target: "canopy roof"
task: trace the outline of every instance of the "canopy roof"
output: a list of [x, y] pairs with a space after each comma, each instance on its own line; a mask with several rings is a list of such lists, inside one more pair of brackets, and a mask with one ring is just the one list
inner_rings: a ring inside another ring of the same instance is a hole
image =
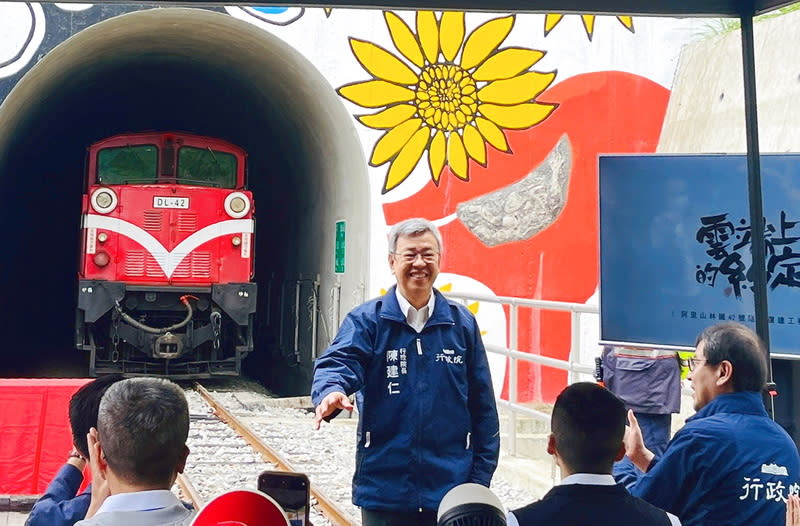
[[[210, 4], [232, 4], [266, 6], [270, 5], [283, 6], [288, 5], [310, 7], [363, 7], [387, 9], [428, 9], [437, 10], [545, 12], [632, 15], [697, 16], [720, 17], [748, 17], [764, 13], [795, 2], [796, 0], [617, 0], [415, 0], [263, 0], [236, 0], [228, 2], [217, 0], [191, 0], [187, 1], [163, 0], [146, 0], [142, 3], [175, 5]], [[104, 0], [104, 3], [130, 3], [130, 0]], [[84, 2], [87, 0], [65, 0], [75, 2]]]

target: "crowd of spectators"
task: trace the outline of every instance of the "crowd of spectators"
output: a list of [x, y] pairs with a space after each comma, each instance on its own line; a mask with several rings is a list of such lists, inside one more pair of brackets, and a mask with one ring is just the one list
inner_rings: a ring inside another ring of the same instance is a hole
[[[437, 227], [420, 218], [400, 222], [390, 230], [388, 264], [398, 283], [385, 294], [350, 311], [331, 345], [316, 362], [312, 391], [316, 428], [342, 410], [353, 410], [352, 394], [360, 412], [353, 501], [361, 507], [363, 526], [437, 526], [437, 508], [447, 492], [460, 485], [489, 486], [499, 458], [499, 425], [488, 362], [476, 320], [470, 311], [433, 288], [441, 260], [442, 242]], [[657, 525], [800, 526], [800, 457], [792, 439], [765, 411], [762, 395], [767, 379], [766, 349], [754, 331], [738, 323], [721, 323], [705, 329], [697, 339], [695, 353], [688, 365], [696, 414], [664, 445], [660, 439], [655, 452], [646, 446], [637, 414], [610, 390], [593, 383], [574, 383], [559, 394], [553, 409], [547, 450], [560, 468], [563, 480], [540, 500], [508, 513], [506, 521], [513, 526], [592, 524], [596, 526], [627, 524]], [[77, 391], [69, 404], [74, 450], [29, 516], [26, 526], [189, 525], [196, 514], [169, 490], [187, 462], [188, 406], [181, 388], [166, 379], [108, 377], [95, 380]], [[627, 486], [613, 479], [614, 465], [624, 458], [635, 467]], [[83, 494], [77, 495], [88, 461], [93, 483]], [[670, 378], [675, 378], [677, 364], [672, 360]], [[661, 413], [668, 414], [676, 409], [670, 405]]]

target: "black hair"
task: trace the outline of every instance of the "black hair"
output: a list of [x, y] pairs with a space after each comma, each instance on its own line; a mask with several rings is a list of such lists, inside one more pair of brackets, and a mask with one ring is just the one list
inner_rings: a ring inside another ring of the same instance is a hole
[[588, 382], [581, 382], [570, 385], [559, 394], [554, 405], [551, 421], [551, 429], [555, 439], [557, 451], [562, 460], [573, 472], [606, 474], [611, 472], [611, 467], [622, 445], [626, 421], [626, 411], [624, 403], [610, 391], [594, 383]]
[[765, 345], [755, 332], [746, 326], [735, 322], [724, 322], [706, 328], [697, 338], [696, 345], [703, 343], [703, 349], [707, 365], [717, 365], [726, 360], [733, 365], [732, 382], [734, 392], [747, 391], [760, 391], [764, 388], [766, 381], [767, 366]]
[[72, 395], [69, 402], [69, 418], [73, 443], [79, 454], [88, 460], [89, 454], [87, 440], [87, 435], [91, 427], [97, 427], [98, 410], [103, 395], [109, 386], [123, 379], [122, 375], [116, 374], [102, 376], [85, 384]]

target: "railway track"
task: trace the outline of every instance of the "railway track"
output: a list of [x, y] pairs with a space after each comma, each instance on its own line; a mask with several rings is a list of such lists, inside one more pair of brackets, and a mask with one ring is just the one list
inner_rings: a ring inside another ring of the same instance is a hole
[[[258, 474], [265, 470], [300, 472], [304, 471], [272, 446], [265, 437], [264, 426], [274, 429], [283, 429], [291, 426], [285, 417], [257, 417], [256, 412], [242, 411], [241, 404], [232, 404], [230, 400], [236, 400], [250, 393], [240, 392], [215, 394], [196, 382], [192, 389], [186, 392], [190, 407], [190, 434], [188, 442], [191, 452], [185, 473], [180, 476], [177, 482], [185, 498], [191, 500], [197, 510], [212, 497], [227, 490], [242, 488], [255, 489]], [[311, 500], [310, 521], [315, 526], [330, 524], [336, 526], [354, 526], [360, 524], [352, 510], [344, 509], [340, 504], [342, 496], [329, 497], [315, 482], [313, 474], [305, 470], [311, 480]], [[301, 420], [311, 433], [311, 416]], [[260, 425], [252, 426], [246, 420], [257, 418]]]

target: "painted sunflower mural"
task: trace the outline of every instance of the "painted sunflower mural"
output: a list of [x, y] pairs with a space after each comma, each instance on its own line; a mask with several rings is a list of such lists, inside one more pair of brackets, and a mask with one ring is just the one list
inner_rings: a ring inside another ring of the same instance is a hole
[[[564, 16], [563, 14], [547, 14], [545, 18], [545, 23], [544, 34], [546, 36], [557, 26]], [[582, 14], [581, 19], [588, 38], [591, 41], [593, 37], [596, 15]], [[633, 26], [633, 20], [631, 16], [616, 16], [617, 20], [632, 33], [636, 33]]]
[[446, 166], [459, 179], [469, 181], [471, 159], [485, 167], [487, 156], [487, 144], [502, 152], [511, 152], [504, 130], [526, 129], [540, 123], [550, 115], [558, 105], [538, 101], [537, 97], [553, 82], [557, 72], [538, 72], [530, 69], [546, 54], [542, 51], [518, 47], [500, 48], [514, 26], [515, 16], [490, 19], [466, 35], [464, 12], [446, 12], [438, 16], [429, 10], [416, 13], [416, 32], [394, 12], [385, 12], [384, 17], [393, 43], [399, 55], [370, 42], [351, 37], [349, 41], [354, 57], [373, 78], [339, 87], [338, 94], [363, 108], [380, 108], [377, 113], [356, 116], [363, 125], [373, 129], [386, 131], [373, 147], [370, 164], [377, 167], [389, 163], [382, 192], [392, 191], [408, 177], [426, 153], [431, 179], [438, 185], [443, 170]]

